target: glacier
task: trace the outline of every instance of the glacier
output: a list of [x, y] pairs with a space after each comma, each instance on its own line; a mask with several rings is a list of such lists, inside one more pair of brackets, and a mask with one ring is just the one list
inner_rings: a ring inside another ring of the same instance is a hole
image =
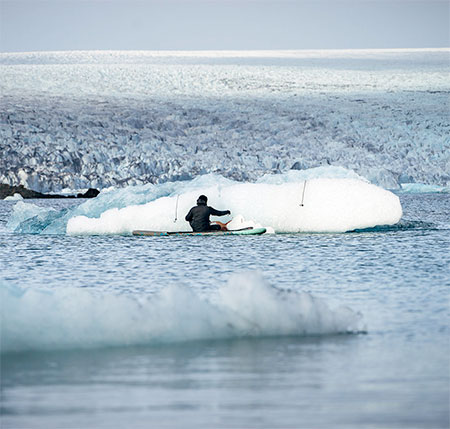
[[[450, 49], [406, 49], [400, 50], [174, 52], [119, 51], [0, 53], [0, 89], [2, 108], [0, 115], [0, 183], [19, 185], [41, 192], [59, 192], [63, 189], [76, 189], [122, 187], [188, 180], [211, 173], [237, 181], [255, 183], [265, 175], [307, 170], [316, 167], [342, 167], [384, 188], [401, 190], [403, 184], [421, 184], [447, 189], [450, 184], [449, 63]], [[404, 189], [419, 189], [408, 185]]]

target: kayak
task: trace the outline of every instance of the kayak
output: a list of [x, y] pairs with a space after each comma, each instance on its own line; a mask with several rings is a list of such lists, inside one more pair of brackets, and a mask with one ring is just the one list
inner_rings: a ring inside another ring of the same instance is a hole
[[266, 228], [254, 228], [250, 227], [237, 230], [225, 231], [212, 231], [204, 232], [182, 231], [158, 231], [136, 230], [132, 231], [133, 236], [213, 236], [236, 235], [260, 235], [266, 233]]

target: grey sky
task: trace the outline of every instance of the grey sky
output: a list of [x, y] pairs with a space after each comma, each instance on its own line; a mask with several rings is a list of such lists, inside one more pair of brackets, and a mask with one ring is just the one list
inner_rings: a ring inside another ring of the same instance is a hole
[[311, 49], [360, 48], [404, 48], [449, 47], [449, 1], [443, 0], [223, 0], [0, 0], [0, 52], [51, 50], [120, 49], [154, 50], [241, 49]]

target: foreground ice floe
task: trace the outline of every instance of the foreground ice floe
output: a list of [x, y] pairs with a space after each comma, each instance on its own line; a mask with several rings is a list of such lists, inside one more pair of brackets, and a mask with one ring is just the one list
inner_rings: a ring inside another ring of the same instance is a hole
[[330, 165], [347, 167], [386, 189], [398, 189], [400, 184], [410, 182], [449, 186], [450, 149], [448, 113], [450, 87], [448, 77], [448, 49], [415, 50], [214, 52], [78, 52], [0, 54], [2, 108], [0, 114], [0, 182], [46, 192], [80, 188], [136, 185], [186, 179], [213, 172], [242, 181], [254, 181], [266, 174]]
[[295, 335], [324, 335], [365, 332], [366, 328], [362, 315], [347, 307], [330, 308], [326, 301], [316, 298], [309, 293], [282, 291], [272, 287], [256, 272], [234, 274], [225, 285], [202, 295], [190, 288], [174, 285], [165, 287], [157, 293], [146, 296], [118, 295], [106, 293], [95, 293], [81, 288], [43, 289], [27, 288], [0, 284], [1, 312], [2, 323], [1, 352], [53, 349], [152, 344], [194, 340]]

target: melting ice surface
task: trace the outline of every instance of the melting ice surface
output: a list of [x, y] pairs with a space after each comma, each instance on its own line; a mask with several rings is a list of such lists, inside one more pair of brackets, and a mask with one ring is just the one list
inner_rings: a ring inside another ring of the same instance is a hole
[[363, 332], [365, 328], [362, 315], [344, 306], [332, 310], [325, 301], [304, 292], [277, 291], [265, 282], [261, 276], [255, 273], [240, 273], [231, 277], [227, 284], [203, 297], [192, 289], [169, 285], [158, 293], [146, 296], [98, 294], [78, 288], [67, 288], [50, 290], [21, 288], [13, 286], [1, 287], [2, 308], [9, 310], [2, 315], [2, 327], [1, 352], [32, 350], [165, 343], [191, 340], [294, 335], [316, 335]]
[[277, 232], [342, 232], [382, 225], [393, 225], [401, 219], [402, 211], [398, 197], [392, 193], [369, 183], [352, 172], [341, 168], [328, 167], [304, 171], [294, 171], [281, 175], [267, 175], [255, 183], [240, 183], [215, 175], [205, 175], [189, 181], [130, 187], [101, 193], [96, 199], [90, 200], [75, 208], [58, 212], [53, 209], [45, 209], [21, 202], [16, 205], [7, 227], [14, 232], [72, 234], [128, 234], [137, 229], [164, 231], [174, 231], [191, 230], [189, 225], [183, 217], [194, 204], [199, 194], [208, 195], [210, 205], [218, 209], [230, 209], [233, 215], [238, 215]]

